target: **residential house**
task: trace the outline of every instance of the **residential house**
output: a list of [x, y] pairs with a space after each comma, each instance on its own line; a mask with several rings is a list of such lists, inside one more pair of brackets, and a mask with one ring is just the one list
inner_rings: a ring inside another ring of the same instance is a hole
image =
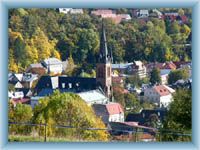
[[164, 12], [163, 19], [167, 19], [171, 21], [172, 22], [176, 20], [176, 18], [180, 15], [176, 12], [166, 12], [165, 14]]
[[30, 98], [33, 94], [32, 90], [29, 88], [20, 88], [22, 89], [17, 89], [18, 92], [23, 92], [24, 96], [24, 98]]
[[23, 85], [21, 84], [23, 76], [23, 74], [9, 73], [8, 82], [9, 85], [13, 85], [13, 86], [16, 90], [16, 88], [20, 89], [18, 88], [23, 88]]
[[128, 21], [132, 19], [130, 15], [131, 14], [118, 14], [119, 17], [121, 17], [121, 21]]
[[[148, 121], [149, 123], [151, 117], [154, 115], [156, 115], [158, 120], [157, 119], [158, 124], [160, 121], [161, 125], [162, 123], [165, 119], [167, 114], [167, 110], [165, 109], [144, 109], [139, 112], [141, 113], [128, 113], [128, 114], [125, 120], [127, 122], [136, 122], [140, 125], [144, 125], [148, 124]], [[159, 127], [159, 124], [158, 125]]]
[[8, 82], [12, 83], [13, 82], [18, 83], [16, 82], [21, 82], [23, 77], [23, 74], [21, 73], [9, 73], [8, 76], [9, 74], [8, 81]]
[[30, 64], [28, 68], [26, 70], [27, 73], [37, 74], [40, 75], [40, 76], [45, 74], [46, 72], [47, 74], [47, 70], [41, 63], [37, 63], [35, 64]]
[[91, 14], [94, 15], [99, 16], [107, 14], [107, 15], [114, 14], [115, 14], [112, 10], [106, 9], [99, 9], [97, 10], [91, 11]]
[[168, 76], [171, 71], [172, 70], [161, 70], [160, 73], [161, 80], [161, 84], [167, 84], [168, 82]]
[[124, 112], [122, 107], [119, 103], [115, 103], [111, 102], [113, 103], [103, 104], [93, 104], [92, 106], [96, 115], [101, 118], [104, 123], [107, 124], [110, 122], [124, 122]]
[[27, 89], [33, 88], [33, 83], [37, 81], [38, 79], [38, 75], [36, 74], [28, 73], [24, 73], [23, 75], [22, 82], [21, 82], [24, 88], [29, 88]]
[[132, 66], [132, 70], [133, 74], [137, 74], [139, 77], [140, 78], [145, 78], [147, 74], [146, 67], [141, 61], [134, 61]]
[[128, 14], [116, 14], [114, 11], [110, 10], [102, 9], [98, 9], [100, 10], [91, 11], [92, 16], [93, 15], [100, 16], [102, 18], [111, 18], [109, 19], [113, 20], [113, 22], [117, 24], [121, 22], [122, 21], [126, 21], [131, 20], [131, 16]]
[[17, 89], [23, 88], [23, 84], [22, 86], [21, 82], [17, 81], [18, 82], [11, 81], [13, 82], [9, 82], [9, 85], [13, 85], [14, 88]]
[[153, 62], [154, 63], [149, 63], [145, 65], [147, 69], [147, 74], [150, 75], [150, 74], [154, 68], [158, 68], [161, 72], [161, 74], [165, 74], [168, 73], [173, 70], [176, 70], [176, 65], [172, 62], [167, 62], [163, 63]]
[[83, 14], [83, 12], [84, 14], [83, 9], [79, 9], [67, 8], [60, 8], [58, 9], [60, 13], [69, 14]]
[[148, 18], [149, 16], [149, 11], [146, 9], [142, 9], [137, 12], [137, 17], [140, 18]]
[[69, 12], [72, 8], [60, 8], [58, 9], [60, 13], [68, 14]]
[[121, 74], [136, 75], [140, 76], [139, 77], [139, 78], [143, 78], [146, 77], [147, 74], [146, 67], [141, 61], [135, 61], [131, 63], [126, 63], [122, 64], [124, 63], [116, 64], [112, 64], [112, 71], [114, 72], [115, 70], [119, 72]]
[[[145, 126], [140, 125], [136, 122], [110, 122], [108, 126], [110, 129], [109, 131], [112, 136], [114, 141], [117, 140], [124, 141], [122, 140], [129, 141], [155, 141], [155, 135], [156, 134], [152, 135], [153, 132], [154, 134], [157, 129]], [[132, 135], [138, 134], [137, 133], [137, 132], [141, 133], [137, 135], [137, 137]]]
[[122, 63], [118, 64], [112, 64], [112, 69], [113, 73], [115, 70], [120, 74], [127, 74], [127, 72], [131, 71], [132, 66], [131, 68], [131, 66], [134, 64], [132, 63]]
[[70, 12], [70, 14], [83, 14], [83, 12], [84, 14], [83, 9], [71, 9]]
[[60, 59], [54, 58], [50, 58], [46, 59], [41, 62], [44, 67], [46, 68], [48, 73], [57, 74], [61, 74], [63, 71], [63, 66], [62, 61], [58, 60]]
[[179, 69], [188, 68], [188, 69], [192, 68], [192, 63], [191, 62], [179, 61], [177, 62], [172, 62], [176, 65], [177, 69]]
[[160, 10], [154, 9], [152, 11], [155, 15], [157, 18], [161, 19], [163, 15], [162, 12], [158, 11]]
[[180, 15], [176, 12], [166, 12], [168, 13], [163, 13], [165, 14], [161, 17], [164, 19], [167, 19], [171, 21], [171, 22], [175, 21], [175, 20], [179, 22], [179, 24], [189, 23], [188, 22], [188, 20], [187, 16], [184, 15]]
[[13, 91], [9, 91], [8, 94], [8, 98], [13, 99], [25, 98], [24, 97], [24, 93], [22, 91], [18, 91], [14, 92]]
[[175, 91], [169, 87], [165, 85], [158, 85], [151, 87], [144, 90], [144, 96], [147, 100], [156, 104], [157, 106], [162, 107], [167, 107], [172, 101], [173, 100], [172, 93], [176, 92]]

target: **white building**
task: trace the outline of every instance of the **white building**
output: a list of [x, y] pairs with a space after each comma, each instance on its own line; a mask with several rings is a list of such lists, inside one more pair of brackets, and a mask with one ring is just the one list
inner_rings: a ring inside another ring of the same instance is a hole
[[171, 71], [172, 70], [163, 69], [161, 70], [160, 70], [161, 84], [167, 84], [168, 82], [168, 76]]
[[78, 93], [78, 94], [88, 105], [97, 104], [104, 104], [108, 103], [108, 98], [101, 92], [99, 91], [101, 90], [90, 90], [92, 91], [82, 92]]
[[83, 12], [84, 14], [83, 9], [79, 9], [67, 8], [59, 8], [59, 12], [61, 13], [68, 14], [83, 14]]
[[119, 15], [122, 19], [122, 20], [126, 21], [131, 20], [131, 16], [128, 14], [119, 14], [118, 17]]
[[47, 58], [49, 59], [46, 59], [43, 61], [42, 62], [43, 65], [46, 69], [47, 67], [48, 73], [58, 74], [61, 74], [63, 70], [63, 65], [62, 61], [58, 60], [60, 59], [54, 58]]
[[109, 103], [107, 104], [93, 104], [92, 106], [94, 110], [96, 115], [101, 118], [104, 123], [107, 124], [110, 122], [124, 122], [124, 112], [122, 106], [118, 103]]
[[169, 87], [165, 85], [158, 85], [150, 88], [145, 89], [144, 92], [144, 97], [149, 101], [154, 103], [160, 107], [166, 107], [171, 103], [173, 99], [172, 94], [173, 93], [176, 91], [174, 90]]
[[61, 13], [68, 14], [69, 12], [72, 8], [59, 8], [59, 12]]
[[141, 78], [145, 78], [147, 74], [146, 66], [140, 61], [134, 61], [133, 66], [133, 71], [137, 73], [140, 79]]
[[22, 91], [16, 92], [10, 91], [12, 92], [8, 92], [8, 96], [9, 98], [14, 99], [24, 98], [24, 93]]
[[139, 10], [141, 11], [137, 12], [138, 18], [145, 18], [149, 17], [149, 11], [145, 9], [143, 10]]

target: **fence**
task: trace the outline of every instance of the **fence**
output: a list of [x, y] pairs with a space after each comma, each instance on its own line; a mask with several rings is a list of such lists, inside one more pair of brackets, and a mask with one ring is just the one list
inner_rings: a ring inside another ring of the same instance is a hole
[[[49, 136], [49, 132], [47, 132], [47, 128], [49, 128], [48, 124], [43, 124], [25, 123], [9, 122], [9, 141], [28, 141], [49, 142], [70, 142], [77, 141], [75, 142], [84, 141], [86, 140], [82, 139], [81, 132], [81, 131], [85, 131], [88, 130], [94, 132], [100, 131], [102, 130], [107, 132], [111, 134], [109, 141], [127, 141], [131, 142], [150, 141], [161, 141], [159, 142], [166, 141], [191, 141], [191, 133], [184, 133], [181, 131], [163, 130], [153, 131], [144, 131], [137, 128], [133, 131], [124, 130], [120, 130], [104, 128], [79, 128], [71, 126], [61, 125], [55, 125], [50, 127], [56, 129], [57, 129], [57, 134], [54, 136]], [[118, 135], [112, 134], [113, 131], [117, 133], [121, 133]]]

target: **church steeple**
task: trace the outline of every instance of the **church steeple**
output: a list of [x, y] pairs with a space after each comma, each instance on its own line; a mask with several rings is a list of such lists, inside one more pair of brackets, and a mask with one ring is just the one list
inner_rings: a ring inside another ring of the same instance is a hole
[[112, 98], [112, 79], [111, 75], [112, 71], [111, 65], [112, 61], [112, 51], [108, 52], [107, 45], [106, 35], [103, 21], [102, 19], [102, 30], [100, 40], [100, 47], [98, 60], [96, 66], [96, 79], [97, 85], [99, 85], [103, 90], [106, 96], [110, 99]]
[[106, 63], [110, 61], [111, 61], [111, 57], [109, 53], [108, 54], [107, 43], [106, 35], [104, 25], [103, 19], [102, 22], [102, 29], [100, 41], [100, 48], [99, 61], [98, 59], [99, 63]]

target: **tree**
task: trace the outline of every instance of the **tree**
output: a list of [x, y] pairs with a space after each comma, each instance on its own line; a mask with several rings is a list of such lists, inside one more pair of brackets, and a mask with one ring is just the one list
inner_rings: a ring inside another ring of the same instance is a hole
[[184, 15], [184, 10], [182, 9], [178, 9], [178, 13], [181, 17], [182, 16]]
[[[31, 106], [29, 105], [18, 103], [14, 108], [14, 106], [11, 102], [10, 100], [9, 105], [9, 121], [11, 122], [20, 123], [24, 123], [31, 122], [32, 116], [33, 116], [33, 112]], [[22, 134], [27, 134], [31, 132], [31, 128], [29, 126], [17, 125], [11, 125], [10, 131], [11, 133], [14, 132], [18, 134], [24, 133]]]
[[72, 57], [72, 55], [70, 55], [70, 56], [67, 61], [68, 61], [67, 64], [67, 68], [66, 66], [65, 72], [68, 76], [72, 76], [73, 71], [75, 66], [74, 61]]
[[158, 68], [154, 68], [151, 73], [150, 78], [151, 85], [152, 83], [153, 85], [159, 83], [161, 83], [160, 70]]
[[[78, 95], [71, 93], [64, 93], [62, 94], [58, 91], [56, 91], [50, 96], [40, 100], [38, 105], [35, 107], [34, 112], [34, 122], [39, 123], [47, 123], [49, 127], [48, 130], [47, 134], [50, 135], [55, 135], [61, 132], [62, 132], [63, 136], [67, 136], [69, 131], [71, 133], [72, 133], [78, 137], [85, 140], [94, 141], [107, 141], [108, 139], [108, 135], [106, 131], [102, 130], [93, 131], [89, 130], [86, 130], [86, 128], [99, 128], [104, 130], [105, 126], [101, 119], [97, 117], [92, 109], [92, 107], [88, 106], [85, 101], [81, 99]], [[63, 129], [57, 129], [53, 126], [56, 125], [61, 125], [72, 126], [76, 128], [73, 130], [67, 130], [67, 132]]]
[[172, 84], [181, 79], [185, 80], [185, 79], [189, 78], [189, 72], [188, 68], [184, 68], [184, 69], [175, 70], [170, 72], [169, 74], [168, 81], [169, 84]]
[[93, 52], [89, 54], [93, 54], [93, 57], [93, 59], [95, 55], [94, 54], [97, 53], [97, 52], [99, 45], [99, 40], [98, 35], [94, 30], [90, 29], [84, 29], [78, 28], [77, 30], [76, 28], [75, 34], [76, 34], [78, 39], [75, 45], [79, 46], [72, 52], [72, 56], [76, 58], [76, 62], [81, 63], [85, 61], [86, 61], [87, 55], [89, 52]]
[[[192, 126], [192, 91], [187, 89], [180, 89], [176, 91], [176, 92], [173, 96], [173, 102], [169, 105], [169, 109], [166, 120], [164, 124], [164, 129], [170, 129], [177, 132], [178, 131], [182, 133], [187, 132], [191, 132]], [[179, 139], [181, 138], [181, 137], [173, 135], [167, 135], [163, 136], [164, 141], [165, 140], [189, 140], [186, 138]], [[189, 138], [190, 141], [192, 139], [190, 138]]]
[[141, 108], [139, 100], [138, 100], [134, 94], [128, 93], [129, 94], [124, 94], [125, 104], [126, 108], [129, 108], [131, 112], [138, 113], [139, 112]]

